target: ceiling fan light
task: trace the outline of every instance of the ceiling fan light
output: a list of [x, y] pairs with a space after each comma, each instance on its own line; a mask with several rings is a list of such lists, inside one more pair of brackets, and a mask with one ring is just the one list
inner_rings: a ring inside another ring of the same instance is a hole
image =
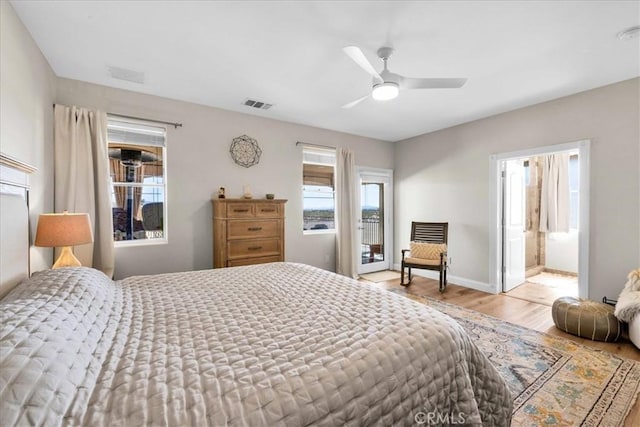
[[396, 83], [390, 82], [383, 82], [385, 83], [378, 84], [373, 87], [372, 95], [373, 99], [382, 101], [389, 100], [393, 99], [397, 97], [399, 93], [399, 87]]

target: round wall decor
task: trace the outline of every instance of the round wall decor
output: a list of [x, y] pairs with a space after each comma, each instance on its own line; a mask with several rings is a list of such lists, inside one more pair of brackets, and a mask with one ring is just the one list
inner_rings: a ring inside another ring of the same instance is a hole
[[230, 148], [230, 153], [235, 163], [247, 168], [259, 163], [260, 158], [262, 151], [255, 139], [246, 135], [242, 135], [233, 139]]

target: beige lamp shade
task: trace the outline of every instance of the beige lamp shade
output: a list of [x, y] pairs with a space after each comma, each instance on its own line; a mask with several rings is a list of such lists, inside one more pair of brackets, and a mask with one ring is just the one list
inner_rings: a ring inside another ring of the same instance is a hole
[[92, 230], [89, 215], [85, 213], [67, 213], [57, 214], [40, 214], [38, 223], [35, 242], [35, 246], [48, 247], [59, 247], [79, 245], [93, 242]]
[[92, 230], [89, 215], [85, 213], [69, 213], [65, 212], [61, 214], [40, 214], [38, 223], [35, 242], [35, 246], [50, 247], [63, 247], [60, 255], [54, 264], [52, 268], [71, 267], [75, 267], [82, 266], [80, 262], [73, 254], [70, 246], [85, 244], [93, 242]]

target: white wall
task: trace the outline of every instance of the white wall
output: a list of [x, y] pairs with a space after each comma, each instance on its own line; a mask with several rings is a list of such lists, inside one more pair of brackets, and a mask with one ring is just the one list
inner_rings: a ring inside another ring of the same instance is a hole
[[638, 161], [640, 153], [640, 78], [626, 81], [409, 139], [396, 143], [395, 160], [395, 261], [399, 264], [399, 248], [407, 247], [411, 220], [449, 221], [449, 253], [452, 258], [450, 275], [487, 284], [489, 280], [490, 174], [489, 155], [587, 139], [591, 139], [591, 167], [589, 297], [597, 300], [605, 296], [616, 297], [625, 283], [626, 274], [637, 266], [640, 255], [640, 175]]
[[579, 233], [577, 229], [570, 229], [569, 233], [546, 233], [545, 242], [545, 261], [544, 266], [550, 269], [573, 273], [578, 273]]
[[[302, 174], [302, 149], [294, 145], [298, 141], [335, 146], [344, 146], [354, 149], [358, 165], [384, 168], [393, 168], [393, 144], [361, 137], [183, 102], [66, 79], [59, 79], [56, 102], [63, 104], [102, 109], [109, 112], [142, 117], [181, 122], [185, 126], [177, 129], [169, 126], [167, 139], [168, 207], [168, 245], [145, 246], [116, 249], [116, 278], [130, 275], [212, 268], [212, 215], [210, 199], [220, 186], [225, 186], [228, 197], [240, 197], [244, 184], [249, 184], [255, 197], [264, 197], [264, 193], [275, 193], [276, 197], [287, 199], [285, 231], [285, 257], [287, 261], [302, 262], [331, 270], [335, 269], [335, 238], [334, 234], [303, 235], [301, 190]], [[259, 164], [249, 168], [236, 165], [230, 157], [229, 147], [233, 138], [244, 134], [256, 138], [263, 152]]]
[[[53, 211], [53, 111], [52, 106], [55, 94], [56, 78], [48, 63], [9, 3], [2, 0], [0, 7], [0, 150], [1, 152], [36, 167], [38, 170], [30, 176], [30, 228], [34, 236], [39, 214]], [[31, 272], [47, 269], [53, 264], [52, 249], [31, 247]]]

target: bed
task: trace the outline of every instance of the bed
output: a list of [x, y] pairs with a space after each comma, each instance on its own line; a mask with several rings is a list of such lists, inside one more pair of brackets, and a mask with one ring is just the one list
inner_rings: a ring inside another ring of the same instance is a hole
[[33, 166], [0, 152], [0, 286], [0, 298], [18, 283], [29, 275], [30, 268], [29, 263], [29, 243], [30, 238], [29, 231], [29, 178], [37, 169]]
[[249, 426], [356, 425], [405, 425], [426, 424], [509, 425], [512, 401], [504, 381], [454, 320], [436, 311], [398, 295], [310, 266], [292, 263], [276, 263], [251, 266], [126, 278], [115, 282], [96, 270], [83, 267], [46, 270], [24, 281], [2, 299], [0, 315], [0, 410], [3, 425], [245, 425]]
[[619, 295], [615, 308], [614, 314], [619, 320], [628, 324], [628, 335], [630, 340], [636, 347], [640, 349], [640, 268], [632, 271], [627, 276], [628, 280], [623, 289]]

